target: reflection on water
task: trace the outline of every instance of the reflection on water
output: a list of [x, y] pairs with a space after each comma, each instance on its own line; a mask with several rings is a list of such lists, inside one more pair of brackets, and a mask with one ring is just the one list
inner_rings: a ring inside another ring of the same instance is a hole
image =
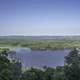
[[22, 62], [22, 66], [25, 67], [32, 67], [33, 66], [41, 68], [45, 66], [51, 67], [60, 66], [64, 65], [64, 57], [71, 51], [69, 49], [61, 50], [52, 51], [50, 50], [46, 51], [42, 51], [36, 50], [38, 51], [33, 51], [29, 48], [16, 48], [11, 50], [11, 54], [9, 56], [10, 58], [20, 60]]

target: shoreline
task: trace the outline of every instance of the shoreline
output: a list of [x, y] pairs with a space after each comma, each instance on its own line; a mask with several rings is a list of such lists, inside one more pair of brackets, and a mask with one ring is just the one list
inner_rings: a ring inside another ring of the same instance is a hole
[[12, 48], [10, 49], [15, 48], [29, 48], [33, 51], [46, 51], [50, 50], [53, 51], [60, 50], [64, 50], [67, 49], [65, 50], [69, 49], [67, 50], [72, 49], [75, 47], [71, 48], [35, 48], [25, 47], [17, 46], [13, 47], [15, 46], [2, 47], [0, 45], [0, 49], [8, 49]]

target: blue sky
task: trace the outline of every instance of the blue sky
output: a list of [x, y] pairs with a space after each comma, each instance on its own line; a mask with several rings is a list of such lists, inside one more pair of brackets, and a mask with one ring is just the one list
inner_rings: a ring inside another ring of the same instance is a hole
[[0, 0], [0, 35], [80, 35], [80, 0]]

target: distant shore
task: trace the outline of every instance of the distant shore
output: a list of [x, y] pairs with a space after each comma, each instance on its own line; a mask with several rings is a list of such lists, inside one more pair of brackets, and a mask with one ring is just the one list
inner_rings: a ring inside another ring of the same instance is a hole
[[[67, 49], [65, 50], [69, 49], [68, 50], [73, 48], [29, 48], [33, 51], [49, 51], [47, 50], [53, 51], [60, 50], [64, 50]], [[26, 47], [14, 46], [16, 47], [12, 46], [7, 46], [5, 47], [0, 47], [0, 49], [8, 49], [21, 48], [28, 48], [30, 47]]]
[[45, 39], [47, 40], [42, 39], [38, 40], [40, 39], [36, 40], [29, 39], [31, 40], [24, 39], [20, 39], [14, 38], [16, 39], [11, 38], [13, 39], [7, 38], [3, 39], [0, 39], [0, 48], [30, 48], [32, 50], [60, 50], [69, 49], [76, 48], [80, 48], [80, 39], [78, 40], [72, 39], [74, 40], [64, 39], [59, 40], [61, 39], [55, 39], [57, 40], [53, 39], [49, 40]]

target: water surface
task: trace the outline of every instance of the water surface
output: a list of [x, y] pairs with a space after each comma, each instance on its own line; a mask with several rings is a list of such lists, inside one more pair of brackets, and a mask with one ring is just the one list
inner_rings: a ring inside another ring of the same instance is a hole
[[25, 67], [29, 67], [29, 68], [33, 66], [33, 67], [37, 67], [41, 68], [45, 66], [51, 67], [62, 66], [64, 65], [64, 57], [71, 51], [68, 49], [60, 50], [50, 51], [52, 50], [42, 51], [38, 50], [34, 51], [28, 48], [16, 48], [12, 50], [16, 52], [12, 52], [14, 53], [10, 55], [10, 57], [14, 57], [16, 59], [20, 60], [22, 62], [22, 66]]

